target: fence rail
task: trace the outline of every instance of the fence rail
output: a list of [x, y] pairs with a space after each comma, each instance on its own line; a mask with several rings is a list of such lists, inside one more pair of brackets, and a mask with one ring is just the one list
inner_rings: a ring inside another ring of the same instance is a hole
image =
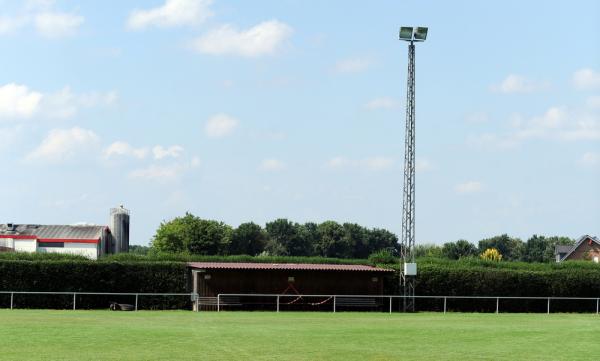
[[135, 297], [134, 309], [137, 311], [140, 297], [154, 297], [158, 296], [169, 297], [175, 297], [186, 296], [191, 298], [189, 299], [194, 299], [194, 293], [128, 293], [106, 292], [63, 292], [41, 291], [0, 291], [0, 295], [10, 295], [10, 308], [11, 310], [15, 308], [15, 295], [72, 295], [72, 309], [77, 310], [77, 296], [124, 296]]
[[[344, 295], [322, 294], [255, 294], [235, 293], [219, 294], [215, 297], [201, 297], [194, 293], [158, 293], [126, 292], [122, 293], [114, 292], [64, 292], [39, 291], [0, 291], [0, 295], [10, 295], [10, 309], [16, 308], [15, 296], [22, 295], [43, 295], [72, 296], [69, 308], [77, 309], [77, 296], [123, 296], [135, 298], [134, 309], [138, 310], [139, 300], [143, 297], [189, 297], [193, 310], [214, 310], [218, 312], [225, 310], [250, 309], [260, 309], [278, 312], [288, 309], [301, 310], [315, 310], [336, 312], [342, 310], [377, 310], [392, 313], [396, 307], [401, 311], [401, 300], [409, 296], [393, 295]], [[454, 310], [462, 310], [456, 307], [451, 308], [448, 302], [460, 300], [469, 300], [478, 301], [475, 305], [480, 310], [490, 310], [495, 313], [506, 312], [511, 312], [511, 307], [507, 307], [506, 303], [510, 301], [536, 301], [538, 311], [543, 303], [545, 313], [549, 314], [553, 311], [558, 312], [565, 310], [553, 305], [561, 301], [572, 302], [583, 301], [586, 307], [581, 307], [567, 312], [583, 312], [600, 314], [600, 297], [551, 297], [515, 296], [473, 296], [437, 295], [435, 296], [413, 296], [417, 301], [422, 300], [436, 301], [435, 306], [425, 310], [431, 310], [445, 313]], [[190, 303], [184, 303], [177, 308], [181, 309], [189, 309]], [[490, 305], [489, 301], [496, 301]], [[484, 305], [485, 300], [489, 303]]]
[[[230, 293], [226, 294], [219, 294], [208, 303], [202, 303], [200, 299], [195, 299], [195, 310], [200, 310], [202, 305], [216, 305], [216, 312], [227, 309], [234, 309], [228, 301], [234, 298], [250, 298], [259, 299], [263, 301], [262, 305], [273, 305], [276, 312], [280, 312], [282, 306], [290, 304], [281, 301], [290, 298], [297, 299], [322, 299], [322, 301], [308, 304], [314, 306], [330, 305], [331, 312], [336, 312], [342, 307], [377, 308], [381, 309], [385, 308], [387, 312], [392, 313], [394, 300], [400, 309], [400, 302], [396, 302], [410, 296], [392, 295], [342, 295], [320, 294], [255, 294]], [[600, 314], [600, 297], [552, 297], [516, 296], [462, 296], [436, 295], [434, 296], [413, 296], [418, 300], [429, 300], [440, 301], [442, 304], [440, 311], [444, 313], [449, 311], [448, 301], [455, 300], [482, 300], [495, 301], [495, 313], [501, 313], [501, 301], [516, 301], [520, 300], [541, 301], [545, 301], [545, 313], [550, 314], [552, 310], [552, 301], [588, 301], [595, 304], [595, 313], [591, 308], [583, 311], [586, 312]], [[236, 305], [243, 304], [243, 301], [238, 301]], [[366, 300], [379, 301], [377, 302], [369, 302]]]

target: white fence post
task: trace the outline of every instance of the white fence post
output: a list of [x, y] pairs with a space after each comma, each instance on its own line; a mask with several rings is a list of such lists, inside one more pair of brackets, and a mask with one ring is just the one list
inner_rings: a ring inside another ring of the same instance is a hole
[[14, 294], [15, 293], [11, 292], [11, 296], [10, 307], [11, 311], [13, 308], [13, 304]]
[[444, 297], [444, 303], [443, 308], [444, 306], [443, 311], [445, 315], [447, 311], [447, 297]]
[[599, 312], [600, 300], [600, 298], [595, 301], [597, 301], [596, 304], [596, 314], [600, 313]]
[[281, 311], [280, 310], [280, 297], [281, 296], [277, 295], [277, 301], [276, 299], [277, 308], [277, 312]]
[[550, 297], [548, 297], [547, 306], [547, 314], [550, 314]]
[[73, 293], [73, 310], [77, 309], [76, 308], [76, 293]]
[[392, 311], [392, 298], [390, 295], [389, 300], [389, 312], [391, 315]]
[[334, 294], [333, 299], [333, 312], [336, 313], [336, 297]]
[[220, 312], [220, 294], [218, 294], [217, 297], [217, 312]]
[[496, 314], [500, 313], [499, 312], [499, 297], [497, 297], [496, 300]]
[[135, 301], [135, 311], [138, 311], [138, 295], [136, 292]]

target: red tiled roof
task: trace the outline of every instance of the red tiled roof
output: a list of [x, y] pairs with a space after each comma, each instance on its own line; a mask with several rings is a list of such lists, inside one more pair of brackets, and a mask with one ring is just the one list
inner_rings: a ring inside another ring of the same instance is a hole
[[208, 269], [253, 270], [298, 270], [321, 271], [351, 271], [374, 272], [392, 272], [394, 270], [382, 268], [364, 265], [338, 264], [309, 264], [287, 263], [244, 263], [222, 262], [189, 262], [187, 266], [198, 269]]

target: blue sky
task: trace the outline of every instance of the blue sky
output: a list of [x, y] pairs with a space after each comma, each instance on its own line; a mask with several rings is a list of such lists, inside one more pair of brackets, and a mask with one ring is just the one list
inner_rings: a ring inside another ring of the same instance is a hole
[[577, 236], [584, 234], [600, 235], [600, 5], [595, 1], [545, 2], [499, 1], [495, 2], [303, 1], [153, 0], [105, 1], [0, 1], [0, 159], [2, 163], [0, 220], [17, 223], [68, 224], [79, 222], [106, 224], [110, 207], [123, 204], [132, 211], [132, 244], [147, 244], [159, 223], [189, 211], [204, 218], [221, 220], [235, 226], [244, 221], [264, 222], [283, 216], [299, 222], [333, 220], [386, 228], [398, 233], [401, 227], [402, 173], [407, 54], [406, 44], [396, 39], [399, 25], [425, 25], [431, 28], [426, 42], [417, 46], [417, 243], [441, 243], [462, 238], [474, 241], [503, 232], [526, 239], [533, 234]]

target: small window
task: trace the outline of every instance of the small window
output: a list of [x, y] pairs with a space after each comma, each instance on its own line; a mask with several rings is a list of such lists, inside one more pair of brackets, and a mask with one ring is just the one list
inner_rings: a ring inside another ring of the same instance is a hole
[[289, 277], [288, 278], [288, 282], [291, 283], [295, 282], [295, 277], [291, 276]]
[[64, 248], [64, 242], [38, 242], [38, 247], [57, 248]]

